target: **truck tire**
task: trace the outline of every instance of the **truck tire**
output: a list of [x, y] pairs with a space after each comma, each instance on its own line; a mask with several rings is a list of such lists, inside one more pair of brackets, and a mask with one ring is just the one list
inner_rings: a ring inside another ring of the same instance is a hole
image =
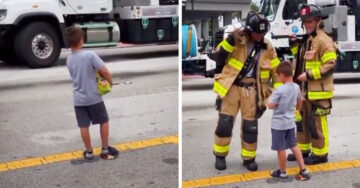
[[56, 62], [59, 56], [61, 51], [61, 47], [59, 38], [56, 31], [53, 26], [45, 22], [35, 22], [29, 24], [20, 30], [18, 34], [16, 35], [14, 43], [14, 49], [18, 60], [24, 63], [32, 68], [41, 68], [53, 66]]

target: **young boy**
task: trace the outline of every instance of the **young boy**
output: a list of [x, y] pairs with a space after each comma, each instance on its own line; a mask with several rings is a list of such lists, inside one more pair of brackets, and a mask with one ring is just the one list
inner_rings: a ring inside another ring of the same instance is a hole
[[271, 171], [271, 176], [283, 179], [287, 179], [288, 177], [286, 173], [286, 149], [290, 148], [292, 152], [295, 156], [297, 161], [300, 168], [300, 172], [295, 178], [301, 181], [310, 179], [310, 174], [307, 172], [301, 152], [297, 145], [295, 135], [295, 115], [294, 111], [295, 105], [297, 110], [301, 109], [303, 99], [300, 90], [299, 86], [293, 82], [292, 78], [293, 76], [291, 63], [284, 61], [279, 64], [276, 71], [284, 85], [278, 87], [269, 99], [267, 104], [268, 108], [274, 110], [272, 119], [271, 123], [272, 141], [272, 150], [277, 150], [278, 156], [279, 169]]
[[110, 73], [105, 66], [105, 64], [94, 52], [82, 50], [83, 44], [83, 32], [80, 28], [72, 26], [66, 29], [67, 41], [71, 49], [71, 53], [67, 59], [66, 64], [72, 78], [73, 84], [73, 96], [75, 112], [78, 125], [80, 129], [81, 136], [86, 149], [83, 153], [84, 158], [87, 160], [93, 160], [93, 148], [92, 148], [89, 130], [90, 122], [93, 124], [100, 124], [100, 130], [102, 145], [101, 157], [104, 159], [112, 159], [118, 156], [118, 150], [108, 145], [109, 133], [109, 120], [105, 105], [101, 96], [98, 91], [97, 86], [95, 70], [97, 70], [112, 86], [112, 78]]

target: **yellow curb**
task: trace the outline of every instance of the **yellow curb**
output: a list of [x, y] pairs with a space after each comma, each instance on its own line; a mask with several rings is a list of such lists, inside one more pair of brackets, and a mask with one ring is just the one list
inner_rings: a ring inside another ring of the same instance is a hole
[[[220, 176], [211, 177], [192, 180], [187, 180], [182, 182], [182, 188], [187, 188], [204, 187], [220, 185], [239, 183], [244, 182], [257, 180], [271, 178], [270, 170], [265, 170], [263, 171], [253, 172], [249, 172], [240, 174], [236, 174]], [[309, 165], [306, 167], [308, 171], [312, 173], [319, 172], [333, 171], [337, 170], [353, 168], [360, 167], [360, 160], [351, 160], [347, 161], [342, 161], [322, 164], [314, 165]], [[291, 167], [286, 169], [287, 175], [296, 175], [299, 171], [299, 167]]]
[[[70, 152], [57, 154], [53, 154], [41, 157], [37, 157], [8, 162], [0, 163], [0, 172], [4, 172], [12, 170], [25, 168], [39, 166], [52, 163], [59, 162], [70, 161], [68, 160], [78, 159], [83, 157], [83, 151], [74, 151]], [[122, 151], [140, 149], [149, 147], [162, 145], [167, 144], [178, 144], [178, 135], [169, 136], [156, 138], [120, 144], [113, 146]], [[94, 148], [94, 154], [99, 155], [101, 151], [101, 148]]]

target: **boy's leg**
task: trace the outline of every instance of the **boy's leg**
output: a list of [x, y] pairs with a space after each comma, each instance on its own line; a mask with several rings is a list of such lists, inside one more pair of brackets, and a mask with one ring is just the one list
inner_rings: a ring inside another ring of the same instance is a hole
[[288, 148], [290, 148], [301, 170], [305, 169], [303, 154], [298, 145], [296, 141], [295, 130], [295, 128], [291, 129], [289, 129], [286, 131], [287, 135], [287, 140]]
[[87, 128], [80, 128], [80, 131], [83, 142], [85, 146], [86, 150], [91, 152], [92, 150], [90, 135], [89, 131], [89, 127], [85, 127]]
[[279, 150], [277, 151], [278, 153], [278, 159], [279, 167], [281, 171], [281, 172], [285, 172], [286, 170], [286, 150]]
[[292, 152], [294, 155], [297, 161], [300, 168], [300, 170], [299, 174], [296, 175], [296, 179], [302, 181], [308, 180], [312, 177], [311, 176], [307, 171], [304, 162], [302, 153], [298, 146], [296, 146], [291, 148]]
[[292, 147], [291, 150], [295, 157], [301, 170], [305, 169], [305, 166], [303, 156], [301, 151], [298, 146], [294, 146], [296, 147]]
[[300, 170], [299, 174], [296, 177], [296, 179], [301, 181], [308, 180], [312, 177], [310, 175], [307, 171], [304, 163], [303, 154], [299, 147], [297, 146], [296, 141], [295, 134], [295, 130], [293, 129], [291, 129], [287, 131], [288, 135], [288, 139], [287, 141], [291, 150], [297, 161], [299, 166]]
[[107, 122], [103, 123], [100, 126], [100, 131], [102, 144], [102, 148], [106, 148], [108, 147], [109, 131], [109, 123]]
[[106, 148], [108, 147], [109, 131], [109, 120], [106, 108], [104, 102], [101, 102], [90, 106], [89, 108], [89, 112], [91, 117], [92, 124], [100, 124], [100, 132], [102, 144], [102, 148]]
[[278, 159], [279, 169], [271, 171], [270, 174], [273, 177], [283, 179], [287, 179], [288, 177], [286, 173], [286, 150], [277, 150], [278, 155]]
[[78, 125], [80, 129], [80, 133], [84, 144], [87, 151], [92, 152], [91, 140], [89, 131], [90, 121], [90, 116], [88, 108], [88, 106], [75, 106], [75, 113]]
[[108, 142], [109, 138], [109, 122], [105, 122], [100, 124], [100, 131], [102, 143], [102, 150], [100, 156], [104, 159], [113, 159], [117, 157], [119, 153], [117, 149], [113, 147], [109, 146]]
[[278, 159], [279, 169], [271, 171], [271, 176], [274, 177], [283, 179], [287, 179], [288, 178], [286, 174], [286, 145], [285, 134], [285, 130], [281, 130], [271, 129], [272, 139], [272, 144], [271, 148], [272, 150], [276, 150], [278, 154]]
[[117, 157], [119, 152], [116, 148], [109, 146], [108, 142], [109, 138], [109, 120], [108, 116], [104, 102], [101, 102], [91, 106], [90, 111], [92, 122], [94, 124], [100, 124], [100, 132], [102, 144], [102, 150], [100, 156], [104, 159], [113, 159]]

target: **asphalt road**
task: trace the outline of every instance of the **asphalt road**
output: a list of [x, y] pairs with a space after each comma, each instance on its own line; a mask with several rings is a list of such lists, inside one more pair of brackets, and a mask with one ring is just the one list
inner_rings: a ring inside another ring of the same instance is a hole
[[[238, 115], [234, 128], [232, 141], [230, 147], [230, 152], [227, 158], [227, 169], [223, 171], [219, 171], [214, 168], [214, 164], [215, 158], [212, 152], [213, 142], [213, 135], [216, 127], [218, 115], [215, 109], [215, 94], [212, 90], [212, 79], [206, 78], [197, 78], [193, 79], [183, 79], [182, 91], [183, 129], [182, 138], [183, 142], [182, 149], [183, 156], [182, 171], [183, 181], [187, 181], [215, 177], [221, 177], [226, 175], [241, 174], [249, 172], [242, 165], [242, 160], [240, 154], [241, 149], [240, 138], [240, 115]], [[360, 85], [359, 79], [352, 79], [345, 81], [340, 79], [335, 86], [332, 114], [328, 117], [329, 129], [329, 163], [350, 160], [358, 160], [360, 155], [360, 148], [358, 144], [360, 129], [358, 125], [360, 121]], [[227, 184], [219, 187], [324, 187], [359, 187], [359, 183], [360, 170], [356, 168], [344, 170], [338, 170], [327, 172], [317, 172], [309, 182], [301, 183], [295, 180], [288, 183], [282, 183], [271, 184], [265, 180], [247, 181], [241, 183]], [[270, 123], [272, 111], [267, 110], [259, 122], [258, 150], [256, 159], [259, 166], [259, 171], [266, 171], [278, 168], [277, 163], [277, 157], [276, 153], [270, 149], [271, 141]], [[295, 167], [298, 165], [294, 162], [289, 162], [287, 167]]]
[[[62, 55], [58, 66], [45, 69], [30, 69], [21, 65], [0, 64], [0, 164], [8, 162], [80, 150], [84, 149], [76, 122], [72, 100], [72, 87], [70, 77], [64, 64], [67, 52], [65, 51]], [[173, 46], [163, 46], [145, 52], [143, 48], [135, 48], [124, 53], [123, 49], [95, 50], [105, 62], [118, 85], [114, 86], [112, 92], [103, 97], [110, 117], [110, 144], [114, 145], [122, 143], [135, 142], [153, 138], [169, 136], [178, 134], [178, 66], [177, 49]], [[123, 187], [178, 187], [178, 144], [161, 144], [157, 146], [138, 149], [131, 149], [121, 152], [118, 159], [110, 161], [101, 160], [91, 163], [75, 165], [68, 161], [0, 172], [0, 187]], [[100, 147], [99, 125], [94, 125], [90, 128], [92, 139], [93, 147]]]

